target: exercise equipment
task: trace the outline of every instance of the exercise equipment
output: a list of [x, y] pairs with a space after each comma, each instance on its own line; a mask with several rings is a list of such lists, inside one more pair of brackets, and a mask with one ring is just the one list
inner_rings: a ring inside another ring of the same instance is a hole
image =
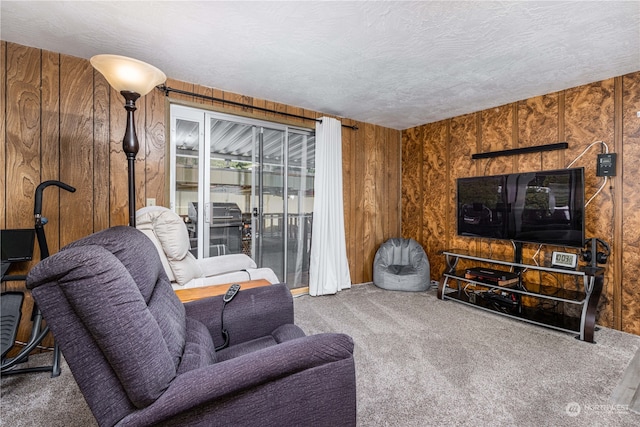
[[[18, 328], [21, 319], [24, 296], [23, 292], [11, 291], [0, 294], [2, 312], [0, 344], [1, 352], [1, 360], [0, 375], [4, 376], [22, 373], [39, 372], [51, 372], [51, 377], [57, 377], [60, 373], [60, 353], [57, 343], [54, 343], [53, 360], [52, 365], [17, 369], [17, 365], [28, 361], [29, 355], [42, 341], [49, 332], [48, 326], [43, 326], [42, 315], [34, 301], [31, 318], [32, 328], [29, 340], [16, 356], [9, 358], [7, 356], [14, 346]], [[50, 180], [41, 183], [35, 190], [34, 218], [35, 222], [34, 229], [18, 230], [2, 230], [2, 281], [26, 281], [26, 275], [6, 275], [12, 263], [32, 260], [34, 237], [38, 240], [41, 261], [49, 256], [49, 251], [44, 230], [47, 219], [42, 216], [42, 197], [44, 189], [50, 186], [56, 186], [70, 192], [76, 192], [75, 188], [57, 180]]]

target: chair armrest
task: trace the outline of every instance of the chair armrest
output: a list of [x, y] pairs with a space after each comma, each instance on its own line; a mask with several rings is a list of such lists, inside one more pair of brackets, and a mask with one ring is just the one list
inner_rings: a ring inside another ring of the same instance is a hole
[[[294, 323], [293, 299], [291, 293], [285, 284], [277, 284], [252, 289], [240, 290], [233, 300], [228, 303], [224, 309], [224, 325], [232, 338], [234, 345], [240, 343], [268, 335], [280, 326]], [[187, 316], [199, 321], [207, 327], [214, 340], [214, 344], [218, 346], [223, 343], [220, 332], [221, 324], [222, 296], [216, 296], [186, 303], [185, 308]]]
[[253, 259], [244, 254], [230, 254], [228, 255], [224, 255], [199, 259], [197, 261], [199, 266], [202, 271], [204, 277], [208, 277], [231, 272], [257, 268], [257, 266]]
[[353, 358], [354, 345], [352, 338], [344, 334], [326, 333], [296, 339], [242, 356], [187, 372], [175, 378], [163, 395], [148, 407], [134, 413], [122, 420], [123, 425], [152, 425], [192, 411], [196, 407], [217, 401], [222, 404], [230, 398], [246, 393], [252, 389], [322, 365]]

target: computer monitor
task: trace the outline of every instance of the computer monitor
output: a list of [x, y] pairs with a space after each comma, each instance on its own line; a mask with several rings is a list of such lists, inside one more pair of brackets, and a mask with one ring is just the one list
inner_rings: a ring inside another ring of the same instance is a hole
[[28, 261], [32, 259], [35, 239], [35, 229], [2, 229], [0, 233], [1, 261], [6, 262], [17, 262]]

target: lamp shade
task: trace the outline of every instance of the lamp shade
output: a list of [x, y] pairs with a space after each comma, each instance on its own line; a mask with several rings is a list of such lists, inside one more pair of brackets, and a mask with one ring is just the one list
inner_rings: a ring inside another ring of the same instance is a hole
[[102, 74], [113, 88], [120, 92], [125, 91], [135, 92], [142, 96], [146, 95], [156, 86], [166, 81], [166, 75], [156, 67], [138, 60], [122, 56], [116, 55], [103, 54], [94, 56], [90, 60], [92, 66]]

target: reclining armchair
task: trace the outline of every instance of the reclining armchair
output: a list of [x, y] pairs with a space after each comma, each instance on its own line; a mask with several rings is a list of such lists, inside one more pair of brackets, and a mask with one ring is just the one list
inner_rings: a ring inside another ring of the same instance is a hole
[[[143, 233], [132, 227], [119, 226], [101, 231], [70, 244], [34, 267], [27, 277], [27, 285], [54, 335], [87, 403], [100, 426], [192, 425], [209, 426], [280, 426], [284, 425], [351, 426], [356, 422], [355, 372], [352, 340], [348, 335], [331, 333], [308, 336], [294, 324], [292, 295], [286, 286], [281, 284], [239, 291], [231, 301], [225, 302], [221, 295], [182, 304], [174, 293], [154, 245]], [[226, 331], [229, 345], [224, 348], [222, 329]]]
[[243, 254], [237, 254], [223, 255], [201, 259], [195, 258], [190, 251], [190, 242], [186, 225], [180, 216], [166, 207], [158, 206], [150, 206], [139, 209], [136, 213], [136, 227], [149, 237], [154, 244], [159, 254], [165, 270], [175, 289], [181, 289], [246, 281], [251, 280], [264, 279], [272, 283], [279, 283], [279, 280], [271, 268], [258, 268], [253, 259]]

